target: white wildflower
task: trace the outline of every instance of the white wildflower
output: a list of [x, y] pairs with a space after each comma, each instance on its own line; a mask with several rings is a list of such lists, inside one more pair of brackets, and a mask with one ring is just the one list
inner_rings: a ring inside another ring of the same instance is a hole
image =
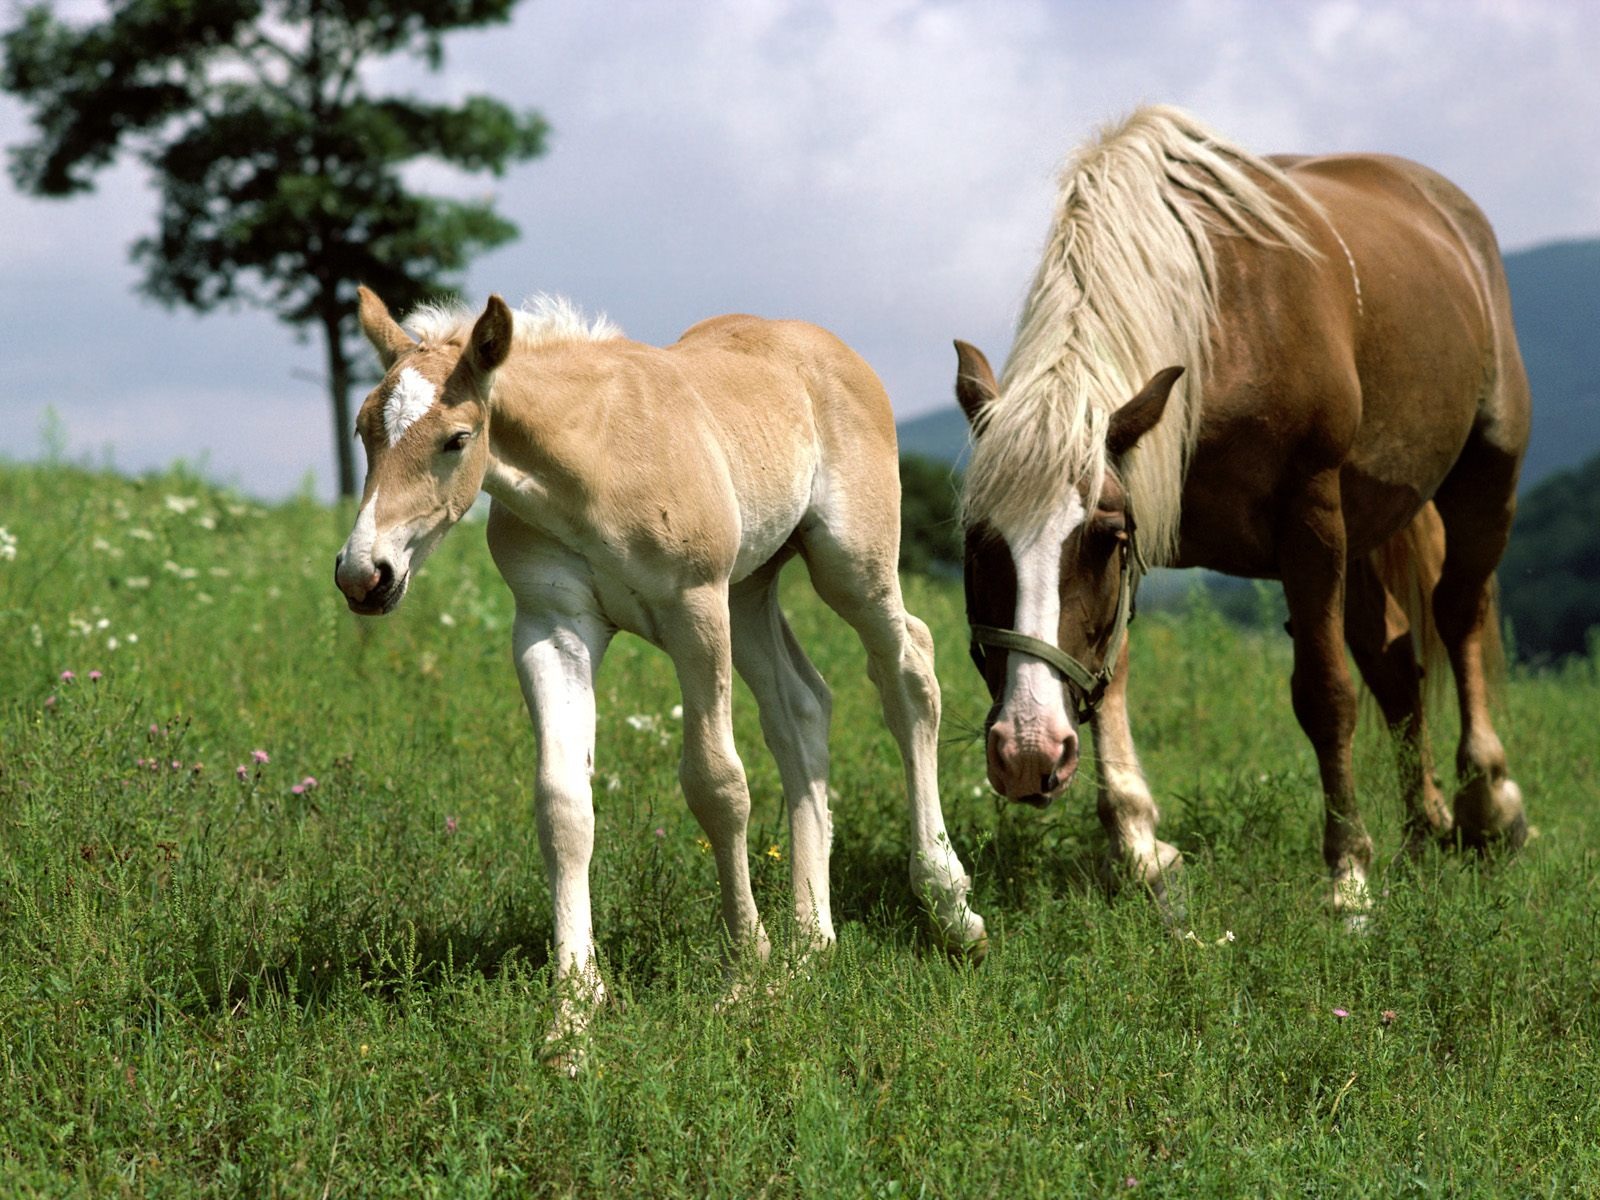
[[127, 531], [130, 538], [146, 541], [153, 541], [155, 536], [150, 530], [140, 527], [134, 527]]
[[198, 506], [200, 500], [196, 497], [167, 494], [164, 499], [166, 507], [174, 513], [183, 514], [188, 512]]
[[120, 645], [119, 639], [115, 636], [111, 636], [106, 639], [106, 648], [111, 651], [117, 650]]
[[626, 717], [626, 723], [633, 729], [640, 732], [651, 732], [658, 728], [660, 721], [659, 715], [653, 714], [634, 714]]
[[230, 578], [232, 573], [231, 570], [225, 567], [218, 566], [208, 567], [208, 574], [214, 578]]
[[454, 627], [456, 623], [455, 619], [449, 612], [440, 612], [439, 619], [440, 624], [447, 627]]
[[195, 519], [195, 524], [201, 528], [210, 531], [216, 529], [217, 523], [215, 517], [208, 515], [203, 515]]
[[683, 717], [683, 707], [681, 703], [673, 706], [670, 712], [671, 719], [677, 721], [681, 721]]
[[16, 538], [4, 527], [0, 527], [0, 560], [8, 561], [15, 560], [17, 553], [16, 547], [17, 543]]
[[180, 579], [189, 580], [196, 578], [199, 571], [195, 568], [181, 566], [174, 561], [169, 559], [163, 563], [163, 569], [178, 576]]
[[137, 633], [131, 633], [127, 635], [127, 641], [131, 644], [136, 644], [139, 640]]
[[129, 589], [136, 590], [148, 589], [151, 585], [151, 579], [147, 576], [133, 576], [127, 577], [124, 581], [124, 586]]

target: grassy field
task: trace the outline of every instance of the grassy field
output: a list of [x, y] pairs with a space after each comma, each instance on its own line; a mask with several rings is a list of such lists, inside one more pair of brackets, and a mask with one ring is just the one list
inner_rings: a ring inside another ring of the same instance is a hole
[[[793, 577], [787, 598], [798, 634], [833, 687], [837, 951], [770, 994], [722, 1011], [713, 865], [676, 790], [676, 695], [662, 655], [621, 638], [601, 673], [595, 921], [609, 979], [625, 1003], [598, 1020], [589, 1070], [567, 1081], [537, 1060], [549, 1008], [550, 917], [530, 811], [535, 754], [508, 657], [509, 604], [474, 526], [449, 538], [394, 617], [365, 623], [346, 614], [330, 575], [349, 517], [306, 501], [268, 510], [177, 474], [136, 483], [57, 467], [0, 469], [0, 1195], [1219, 1196], [1592, 1196], [1600, 1192], [1600, 856], [1595, 835], [1600, 683], [1594, 663], [1512, 680], [1501, 729], [1540, 836], [1516, 862], [1489, 865], [1444, 855], [1395, 865], [1400, 810], [1385, 740], [1369, 717], [1357, 747], [1367, 817], [1380, 846], [1382, 898], [1369, 934], [1348, 936], [1324, 912], [1314, 762], [1288, 711], [1286, 638], [1241, 634], [1204, 609], [1135, 625], [1134, 725], [1173, 840], [1189, 860], [1191, 936], [1174, 939], [1142, 896], [1108, 902], [1092, 882], [1101, 839], [1087, 780], [1049, 812], [999, 810], [982, 783], [980, 686], [964, 655], [959, 588], [909, 581], [909, 604], [933, 626], [946, 698], [944, 805], [994, 942], [981, 968], [954, 965], [929, 948], [908, 883], [898, 764], [851, 635]], [[752, 851], [759, 900], [782, 953], [787, 865], [778, 780], [745, 694], [738, 729], [757, 805]], [[1442, 763], [1454, 761], [1450, 715], [1438, 724]]]

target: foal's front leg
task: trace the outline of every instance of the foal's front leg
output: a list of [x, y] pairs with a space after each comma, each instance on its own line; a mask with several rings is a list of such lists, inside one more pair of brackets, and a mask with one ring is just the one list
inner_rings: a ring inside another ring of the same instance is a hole
[[553, 902], [557, 989], [555, 1021], [546, 1036], [547, 1052], [555, 1066], [574, 1070], [582, 1055], [574, 1040], [586, 1030], [594, 1010], [605, 1000], [606, 991], [599, 972], [593, 935], [588, 872], [593, 850], [595, 825], [591, 785], [595, 738], [594, 676], [613, 631], [599, 616], [572, 616], [518, 610], [514, 628], [514, 656], [539, 745], [535, 800], [539, 839]]
[[747, 834], [751, 803], [746, 777], [733, 738], [731, 707], [733, 674], [728, 589], [724, 583], [687, 589], [678, 611], [663, 615], [661, 644], [673, 661], [682, 691], [684, 740], [679, 780], [690, 808], [711, 843], [719, 878], [722, 915], [727, 935], [730, 970], [741, 953], [752, 951], [765, 962], [771, 945], [757, 913], [750, 881]]

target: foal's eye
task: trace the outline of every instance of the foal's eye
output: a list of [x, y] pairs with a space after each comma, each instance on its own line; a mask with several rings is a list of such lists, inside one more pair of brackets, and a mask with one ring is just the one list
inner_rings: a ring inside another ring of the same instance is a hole
[[471, 430], [463, 430], [450, 435], [441, 446], [441, 453], [459, 453], [464, 449], [471, 437]]

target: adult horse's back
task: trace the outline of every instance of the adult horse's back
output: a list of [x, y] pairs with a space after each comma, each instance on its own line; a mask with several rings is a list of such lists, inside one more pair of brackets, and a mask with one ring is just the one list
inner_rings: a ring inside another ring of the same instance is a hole
[[[1181, 856], [1155, 836], [1157, 812], [1128, 731], [1126, 625], [1141, 565], [1196, 566], [1284, 583], [1294, 644], [1293, 707], [1317, 754], [1326, 805], [1325, 852], [1339, 909], [1363, 909], [1373, 847], [1358, 814], [1350, 756], [1357, 701], [1343, 652], [1347, 644], [1399, 741], [1409, 840], [1521, 844], [1528, 827], [1488, 712], [1492, 660], [1498, 648], [1491, 580], [1508, 536], [1529, 423], [1529, 399], [1496, 242], [1486, 218], [1458, 188], [1424, 166], [1379, 154], [1257, 159], [1172, 108], [1146, 108], [1086, 147], [1064, 172], [1052, 231], [1007, 364], [998, 382], [980, 352], [960, 342], [957, 393], [976, 434], [964, 499], [969, 610], [975, 653], [996, 702], [987, 723], [989, 779], [1001, 794], [1041, 803], [1062, 792], [1076, 771], [1079, 719], [1094, 721], [1104, 827], [1133, 875], [1159, 889]], [[1431, 623], [1454, 671], [1460, 700], [1459, 788], [1451, 811], [1434, 784], [1417, 652], [1431, 646]]]

